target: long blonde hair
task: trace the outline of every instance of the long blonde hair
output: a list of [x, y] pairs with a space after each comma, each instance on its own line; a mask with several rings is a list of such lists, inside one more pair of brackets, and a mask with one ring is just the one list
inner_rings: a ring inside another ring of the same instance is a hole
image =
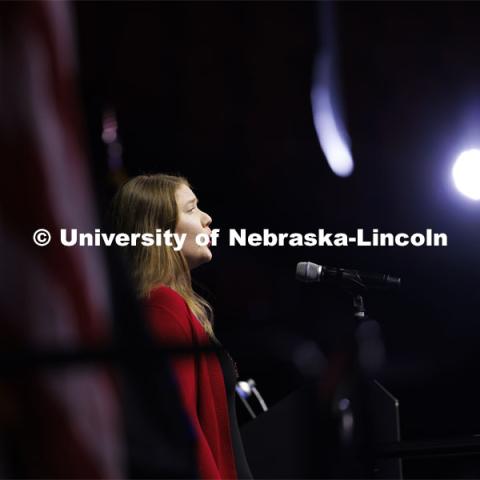
[[[136, 233], [150, 233], [154, 235], [159, 228], [164, 232], [168, 230], [175, 232], [178, 219], [178, 210], [175, 195], [178, 188], [182, 185], [190, 186], [188, 181], [184, 177], [162, 174], [140, 175], [129, 180], [118, 190], [113, 200], [111, 209], [112, 225], [115, 231], [129, 234]], [[210, 304], [193, 290], [190, 271], [183, 253], [163, 244], [159, 246], [154, 245], [148, 247], [140, 245], [124, 247], [138, 297], [147, 299], [154, 286], [165, 285], [173, 289], [182, 296], [209, 336], [214, 338], [212, 326], [213, 320], [213, 314]]]

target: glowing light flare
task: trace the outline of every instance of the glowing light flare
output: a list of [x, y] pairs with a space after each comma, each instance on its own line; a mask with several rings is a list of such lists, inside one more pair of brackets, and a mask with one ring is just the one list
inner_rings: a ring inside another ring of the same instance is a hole
[[354, 165], [346, 135], [343, 133], [339, 123], [336, 119], [336, 117], [329, 87], [318, 86], [312, 89], [311, 95], [314, 124], [320, 144], [330, 167], [336, 175], [344, 177], [348, 176], [352, 173]]
[[471, 149], [461, 153], [458, 157], [452, 169], [452, 175], [455, 186], [461, 193], [473, 200], [480, 201], [480, 150], [476, 149]]

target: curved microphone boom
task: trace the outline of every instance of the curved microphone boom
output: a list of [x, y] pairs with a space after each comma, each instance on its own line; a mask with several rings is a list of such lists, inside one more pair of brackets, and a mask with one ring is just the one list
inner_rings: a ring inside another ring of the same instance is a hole
[[324, 282], [342, 284], [346, 286], [356, 286], [365, 289], [380, 289], [384, 290], [398, 288], [401, 284], [401, 279], [387, 274], [367, 273], [354, 270], [318, 265], [311, 262], [298, 262], [296, 270], [296, 276], [297, 280], [308, 283], [315, 282]]

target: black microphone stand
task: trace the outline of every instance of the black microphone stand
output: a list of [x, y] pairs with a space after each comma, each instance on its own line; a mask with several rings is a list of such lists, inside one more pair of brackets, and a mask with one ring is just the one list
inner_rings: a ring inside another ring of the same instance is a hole
[[[398, 402], [381, 384], [374, 380], [374, 375], [378, 374], [384, 362], [384, 354], [385, 350], [378, 322], [369, 318], [366, 311], [364, 295], [368, 290], [367, 286], [356, 278], [343, 287], [352, 300], [355, 325], [344, 344], [343, 350], [333, 357], [320, 394], [327, 423], [327, 436], [323, 436], [329, 444], [333, 439], [333, 444], [328, 445], [320, 461], [327, 464], [320, 465], [321, 475], [333, 478], [402, 478], [401, 464], [399, 460], [388, 462], [376, 460], [377, 442], [398, 440]], [[378, 411], [377, 406], [381, 410], [389, 411], [385, 418], [380, 418], [385, 412]]]

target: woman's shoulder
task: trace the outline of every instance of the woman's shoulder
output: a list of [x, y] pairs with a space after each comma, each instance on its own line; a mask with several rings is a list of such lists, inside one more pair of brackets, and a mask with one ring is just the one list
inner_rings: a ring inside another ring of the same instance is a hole
[[189, 309], [184, 298], [177, 292], [168, 286], [162, 285], [154, 288], [149, 292], [149, 296], [144, 300], [144, 304], [147, 310], [149, 320], [154, 329], [160, 333], [166, 333], [170, 336], [177, 336], [181, 334], [179, 328], [190, 337], [191, 333], [190, 323], [191, 322]]
[[150, 290], [148, 297], [144, 300], [148, 307], [149, 306], [174, 307], [186, 309], [187, 305], [185, 299], [177, 292], [172, 288], [165, 285], [159, 285]]

